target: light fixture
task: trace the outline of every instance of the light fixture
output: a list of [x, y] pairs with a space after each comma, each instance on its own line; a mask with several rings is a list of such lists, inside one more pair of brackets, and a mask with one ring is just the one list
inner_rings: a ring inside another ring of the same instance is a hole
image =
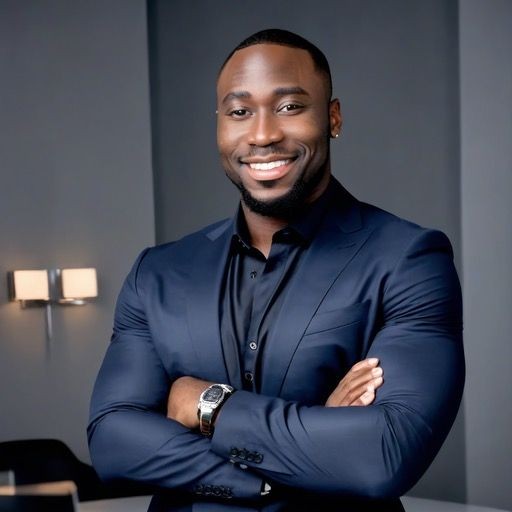
[[59, 303], [68, 303], [76, 305], [80, 305], [84, 304], [89, 300], [96, 297], [98, 293], [97, 286], [97, 277], [95, 268], [79, 268], [75, 269], [61, 269], [60, 274], [61, 291]]
[[10, 273], [10, 299], [16, 301], [20, 301], [24, 306], [29, 301], [48, 301], [50, 297], [49, 292], [49, 286], [47, 270], [16, 270]]
[[8, 272], [9, 297], [11, 301], [19, 301], [22, 308], [38, 306], [46, 306], [46, 328], [48, 342], [53, 338], [52, 305], [84, 305], [98, 296], [96, 268], [67, 268], [66, 269], [34, 270], [16, 270]]

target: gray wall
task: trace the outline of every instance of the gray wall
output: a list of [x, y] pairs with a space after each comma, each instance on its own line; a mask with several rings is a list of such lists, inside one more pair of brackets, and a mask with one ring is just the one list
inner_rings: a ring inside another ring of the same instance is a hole
[[[2, 0], [0, 6], [0, 153], [1, 162], [0, 213], [0, 282], [3, 289], [0, 293], [0, 440], [40, 437], [57, 437], [68, 443], [80, 457], [87, 459], [85, 428], [92, 385], [110, 336], [113, 305], [122, 280], [140, 249], [154, 242], [154, 217], [152, 187], [146, 23], [146, 6], [143, 0], [32, 1]], [[21, 310], [18, 304], [7, 302], [6, 270], [61, 267], [95, 266], [98, 271], [100, 296], [95, 304], [82, 307], [55, 308], [55, 337], [51, 353], [46, 352], [43, 309]]]
[[[459, 174], [458, 11], [456, 2], [440, 0], [425, 2], [367, 0], [363, 2], [333, 0], [315, 4], [306, 0], [283, 0], [279, 2], [225, 1], [220, 9], [217, 2], [191, 3], [186, 0], [164, 1], [150, 2], [151, 56], [157, 241], [167, 241], [233, 212], [238, 194], [224, 177], [218, 161], [215, 139], [215, 77], [222, 60], [236, 44], [252, 32], [273, 26], [293, 30], [310, 39], [324, 50], [332, 66], [335, 94], [340, 97], [345, 117], [343, 136], [333, 144], [334, 173], [358, 197], [422, 224], [443, 229], [450, 237], [460, 259]], [[466, 499], [464, 425], [460, 416], [438, 459], [412, 494], [461, 501]]]
[[510, 483], [512, 472], [512, 372], [510, 368], [512, 357], [511, 335], [512, 331], [512, 227], [512, 3], [508, 0], [465, 0], [460, 3], [461, 107], [461, 180], [464, 288], [465, 310], [465, 338], [468, 367], [466, 394], [466, 427], [468, 500], [473, 503], [491, 505], [512, 510], [512, 493]]

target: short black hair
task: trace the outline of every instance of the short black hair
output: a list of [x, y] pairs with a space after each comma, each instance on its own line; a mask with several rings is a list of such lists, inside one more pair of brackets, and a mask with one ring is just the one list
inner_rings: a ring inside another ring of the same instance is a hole
[[330, 69], [328, 62], [323, 52], [312, 43], [301, 36], [286, 30], [273, 28], [263, 30], [255, 33], [245, 39], [232, 50], [223, 63], [219, 72], [219, 76], [224, 68], [235, 52], [254, 45], [263, 44], [273, 44], [306, 50], [310, 54], [316, 70], [320, 72], [325, 78], [327, 85], [329, 99], [332, 94], [332, 81]]

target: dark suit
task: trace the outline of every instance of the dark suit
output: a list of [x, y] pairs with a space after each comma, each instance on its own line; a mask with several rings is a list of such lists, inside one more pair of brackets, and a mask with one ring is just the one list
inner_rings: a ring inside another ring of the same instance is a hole
[[[191, 510], [190, 501], [206, 500], [193, 510], [222, 510], [222, 504], [208, 504], [210, 496], [220, 495], [219, 501], [282, 511], [287, 500], [289, 510], [328, 510], [327, 503], [339, 510], [379, 510], [401, 510], [397, 497], [409, 490], [432, 461], [453, 422], [461, 397], [464, 377], [460, 291], [448, 239], [439, 231], [427, 230], [357, 201], [336, 182], [334, 197], [317, 235], [302, 257], [288, 288], [276, 324], [271, 328], [261, 362], [261, 395], [238, 390], [224, 405], [211, 441], [164, 417], [170, 383], [179, 376], [190, 375], [214, 382], [229, 383], [219, 329], [219, 298], [233, 227], [233, 220], [223, 221], [176, 242], [143, 251], [122, 288], [116, 311], [114, 333], [93, 394], [89, 435], [92, 461], [104, 478], [127, 477], [177, 491], [159, 500], [159, 510]], [[385, 381], [372, 406], [329, 408], [321, 406], [336, 384], [354, 363], [371, 355], [380, 359]], [[272, 482], [272, 494], [259, 498], [262, 481]], [[392, 499], [384, 504], [368, 500]]]

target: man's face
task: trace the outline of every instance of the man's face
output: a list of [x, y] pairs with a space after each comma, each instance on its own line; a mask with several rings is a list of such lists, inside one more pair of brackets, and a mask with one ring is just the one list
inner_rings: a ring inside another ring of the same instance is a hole
[[304, 204], [317, 198], [327, 186], [330, 174], [329, 153], [329, 137], [339, 132], [341, 125], [341, 119], [338, 100], [329, 102], [326, 79], [315, 68], [311, 57], [307, 51], [273, 44], [259, 44], [237, 51], [229, 60], [220, 74], [217, 86], [218, 115], [217, 134], [218, 145], [223, 167], [228, 177], [241, 191], [244, 204], [257, 213], [273, 217], [288, 217]]

